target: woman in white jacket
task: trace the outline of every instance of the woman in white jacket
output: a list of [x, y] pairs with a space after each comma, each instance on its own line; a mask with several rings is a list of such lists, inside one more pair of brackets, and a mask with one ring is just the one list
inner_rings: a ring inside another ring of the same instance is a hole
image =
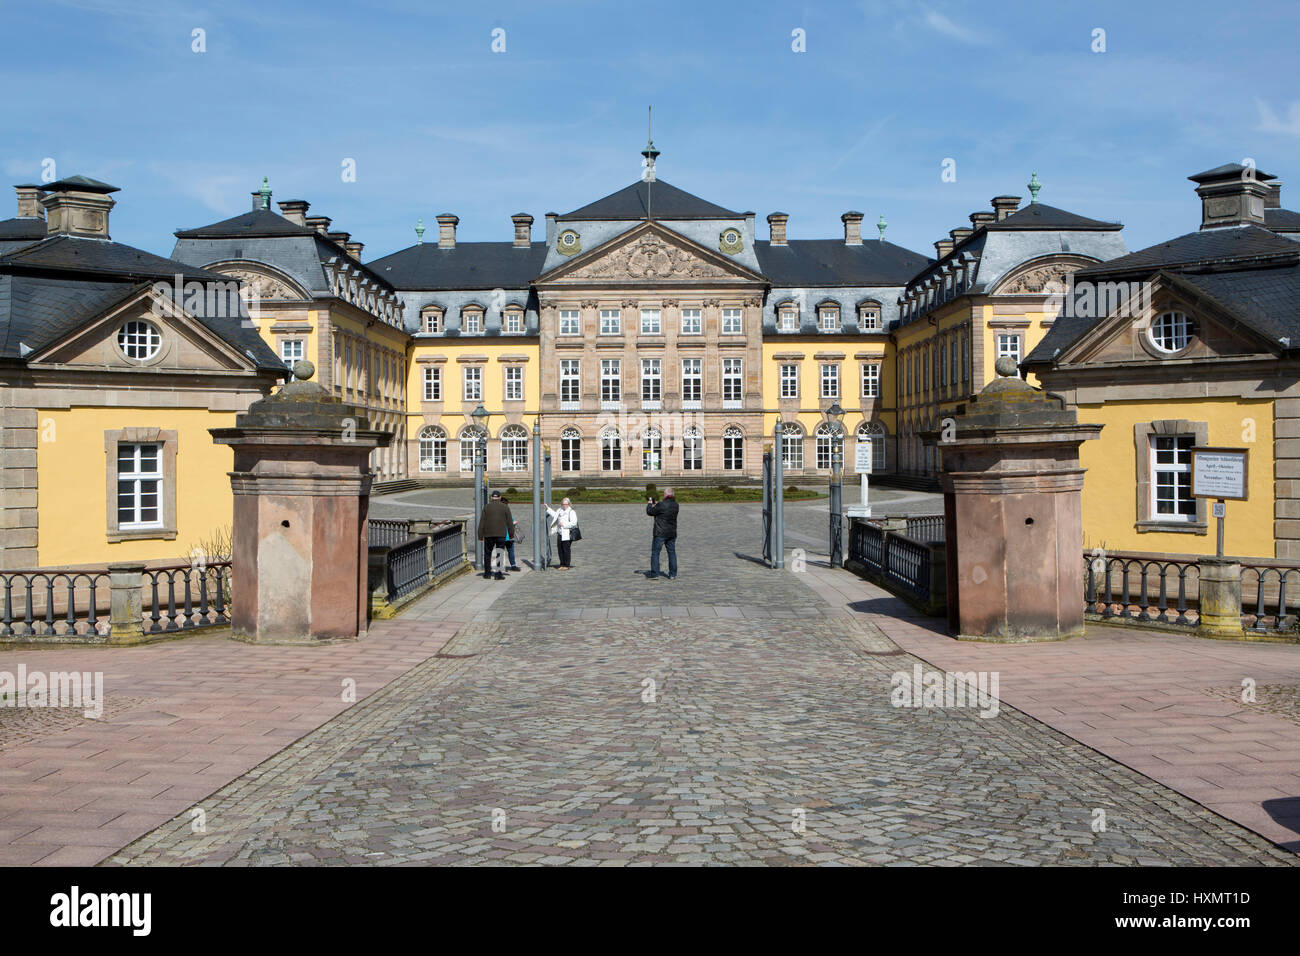
[[546, 506], [547, 513], [552, 521], [549, 531], [556, 532], [558, 537], [558, 546], [560, 562], [559, 569], [569, 569], [571, 557], [571, 535], [578, 523], [576, 511], [570, 506], [570, 501], [567, 497], [562, 500], [559, 510]]

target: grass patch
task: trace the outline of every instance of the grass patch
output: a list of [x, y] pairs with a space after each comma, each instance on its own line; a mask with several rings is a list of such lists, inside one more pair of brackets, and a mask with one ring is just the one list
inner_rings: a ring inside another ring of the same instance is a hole
[[[596, 504], [603, 503], [633, 503], [644, 504], [648, 496], [645, 490], [638, 488], [585, 488], [581, 487], [565, 489], [552, 487], [552, 505], [567, 497], [576, 505], [580, 503]], [[734, 488], [727, 486], [681, 488], [676, 490], [675, 497], [681, 504], [698, 503], [757, 502], [762, 501], [762, 488]], [[827, 497], [826, 495], [812, 490], [789, 487], [785, 493], [786, 500], [808, 500]], [[511, 504], [532, 502], [531, 489], [512, 492], [508, 490], [504, 492]], [[655, 498], [661, 497], [656, 490]]]

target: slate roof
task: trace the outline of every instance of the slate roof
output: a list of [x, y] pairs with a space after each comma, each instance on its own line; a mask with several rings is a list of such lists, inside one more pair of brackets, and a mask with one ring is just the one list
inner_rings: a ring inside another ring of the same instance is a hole
[[146, 284], [142, 283], [59, 279], [40, 276], [0, 274], [0, 359], [22, 358], [28, 350], [37, 350], [51, 343], [131, 295]]
[[786, 246], [772, 246], [770, 241], [760, 240], [754, 242], [755, 251], [763, 273], [775, 287], [878, 286], [900, 286], [933, 261], [924, 256], [883, 240], [865, 240], [861, 245], [847, 246], [842, 239], [790, 240]]
[[44, 272], [69, 272], [100, 275], [127, 281], [142, 279], [172, 279], [177, 274], [200, 281], [226, 281], [225, 277], [172, 260], [163, 258], [127, 245], [106, 240], [57, 235], [0, 255], [0, 270], [36, 270]]
[[988, 223], [983, 227], [991, 231], [1035, 229], [1054, 230], [1121, 230], [1123, 224], [1100, 221], [1081, 216], [1062, 209], [1041, 203], [1030, 203], [999, 222]]
[[1254, 225], [1246, 225], [1196, 231], [1078, 271], [1075, 279], [1093, 276], [1151, 272], [1160, 268], [1175, 267], [1203, 263], [1273, 257], [1295, 256], [1300, 252], [1295, 241], [1281, 237], [1267, 229]]
[[640, 181], [574, 211], [557, 217], [557, 221], [580, 220], [638, 220], [648, 218], [647, 209], [658, 220], [695, 219], [742, 219], [744, 215], [716, 205], [675, 187], [663, 180], [657, 180], [653, 184]]
[[[1200, 184], [1238, 178], [1249, 168], [1239, 163], [1229, 163], [1189, 176], [1189, 180]], [[1278, 177], [1254, 168], [1251, 175], [1254, 179], [1261, 181], [1273, 180]]]
[[247, 237], [302, 236], [317, 234], [315, 229], [299, 225], [272, 211], [265, 209], [249, 211], [219, 222], [193, 229], [175, 231], [176, 238], [230, 238]]
[[453, 249], [439, 249], [436, 243], [419, 244], [365, 264], [368, 269], [400, 290], [443, 290], [524, 289], [540, 274], [548, 248], [546, 242], [533, 242], [528, 248], [516, 247], [510, 242], [458, 242]]
[[44, 238], [47, 233], [47, 225], [45, 220], [41, 218], [25, 217], [4, 220], [0, 221], [0, 240], [12, 240], [23, 239], [35, 241]]
[[1271, 230], [1286, 232], [1300, 231], [1300, 212], [1281, 208], [1265, 208], [1264, 213], [1266, 227]]

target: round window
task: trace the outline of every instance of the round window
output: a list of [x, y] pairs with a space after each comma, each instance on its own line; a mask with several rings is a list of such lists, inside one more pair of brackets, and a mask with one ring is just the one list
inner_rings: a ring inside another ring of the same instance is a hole
[[161, 347], [161, 335], [155, 326], [145, 321], [132, 321], [126, 323], [118, 332], [118, 345], [125, 356], [131, 360], [146, 361], [156, 357]]
[[560, 235], [560, 244], [566, 247], [571, 247], [577, 244], [578, 240], [578, 236], [576, 232], [570, 231], [566, 231]]
[[1149, 337], [1152, 344], [1162, 352], [1172, 353], [1180, 351], [1186, 347], [1191, 340], [1193, 332], [1192, 324], [1186, 315], [1180, 312], [1167, 312], [1155, 317], [1149, 328]]

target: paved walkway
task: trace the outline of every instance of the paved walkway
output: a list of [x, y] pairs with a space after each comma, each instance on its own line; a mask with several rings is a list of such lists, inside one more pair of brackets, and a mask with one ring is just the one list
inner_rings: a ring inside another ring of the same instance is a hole
[[[200, 803], [208, 828], [195, 834], [187, 812], [112, 856], [115, 863], [525, 863], [605, 865], [663, 863], [872, 863], [1295, 864], [1297, 857], [1036, 719], [1005, 705], [988, 718], [972, 707], [893, 707], [893, 675], [924, 663], [906, 651], [939, 656], [920, 622], [888, 618], [891, 600], [840, 571], [771, 572], [748, 557], [756, 550], [756, 508], [699, 505], [683, 525], [681, 577], [674, 582], [644, 578], [649, 522], [634, 505], [584, 508], [575, 571], [529, 572], [477, 586], [470, 622], [443, 651]], [[1002, 668], [1003, 699], [1054, 698], [1049, 688], [1021, 678], [1020, 661], [1046, 659], [1063, 675], [1071, 662], [1048, 658], [1044, 646], [991, 649], [979, 669]], [[791, 532], [814, 541], [826, 517], [810, 507], [793, 518]], [[1283, 652], [1255, 668], [1272, 682], [1295, 648], [1255, 648], [1251, 652]], [[1172, 647], [1145, 666], [1176, 668], [1182, 647]], [[412, 615], [398, 620], [413, 633], [432, 626]], [[961, 656], [983, 649], [960, 644]]]

